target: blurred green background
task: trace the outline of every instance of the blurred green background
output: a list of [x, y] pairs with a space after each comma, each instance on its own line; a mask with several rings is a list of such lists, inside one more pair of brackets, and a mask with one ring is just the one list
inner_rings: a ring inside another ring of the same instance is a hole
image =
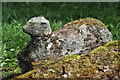
[[82, 18], [90, 17], [95, 18], [102, 21], [108, 28], [113, 35], [113, 39], [115, 40], [118, 39], [120, 40], [119, 32], [120, 28], [120, 3], [114, 2], [115, 3], [110, 2], [105, 3], [95, 2], [90, 3], [86, 2], [82, 3], [78, 2], [49, 2], [51, 3], [45, 2], [25, 2], [27, 3], [19, 2], [20, 3], [16, 2], [5, 2], [3, 3], [2, 4], [2, 58], [3, 56], [1, 63], [2, 70], [3, 70], [1, 75], [3, 76], [3, 80], [11, 76], [12, 75], [19, 73], [21, 73], [21, 71], [19, 67], [18, 66], [18, 61], [16, 56], [18, 52], [20, 52], [28, 43], [31, 40], [29, 35], [25, 34], [22, 30], [22, 28], [25, 24], [30, 18], [35, 17], [42, 15], [51, 22], [50, 23], [50, 24], [53, 31], [57, 30], [57, 29], [61, 28], [61, 26], [71, 21], [76, 20]]

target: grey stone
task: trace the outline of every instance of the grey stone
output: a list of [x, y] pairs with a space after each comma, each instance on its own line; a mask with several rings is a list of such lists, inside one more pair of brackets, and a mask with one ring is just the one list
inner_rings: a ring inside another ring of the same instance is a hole
[[64, 57], [69, 55], [78, 54], [87, 54], [97, 47], [103, 45], [108, 42], [111, 41], [112, 41], [112, 35], [107, 28], [101, 21], [91, 18], [82, 19], [71, 22], [67, 24], [63, 25], [63, 28], [56, 31], [52, 32], [50, 26], [49, 21], [42, 16], [38, 17], [35, 17], [30, 19], [23, 28], [23, 31], [31, 36], [32, 41], [20, 52], [19, 52], [17, 56], [18, 56], [19, 65], [22, 69], [24, 73], [25, 72], [28, 71], [32, 69], [32, 62], [36, 62], [43, 59], [55, 58], [59, 58]]

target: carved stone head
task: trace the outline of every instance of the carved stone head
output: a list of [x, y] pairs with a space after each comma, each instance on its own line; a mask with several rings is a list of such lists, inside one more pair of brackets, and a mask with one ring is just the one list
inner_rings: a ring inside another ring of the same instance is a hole
[[44, 36], [50, 34], [51, 34], [51, 30], [50, 26], [49, 21], [42, 16], [38, 16], [40, 17], [35, 17], [30, 19], [23, 28], [23, 31], [28, 34], [32, 36]]

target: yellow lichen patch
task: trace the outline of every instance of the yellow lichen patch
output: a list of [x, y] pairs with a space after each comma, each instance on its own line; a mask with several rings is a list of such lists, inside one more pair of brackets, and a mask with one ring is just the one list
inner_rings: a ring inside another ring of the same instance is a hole
[[91, 27], [96, 26], [101, 26], [107, 29], [106, 25], [104, 24], [99, 20], [93, 18], [87, 17], [89, 18], [85, 18], [73, 21], [68, 23], [64, 25], [63, 24], [64, 28], [69, 28], [74, 26], [72, 25], [77, 25], [78, 27], [84, 24], [86, 25], [90, 25]]
[[90, 25], [92, 27], [97, 25], [98, 27], [98, 25], [101, 26], [102, 26], [107, 29], [108, 28], [104, 25], [106, 24], [104, 24], [100, 21], [96, 19], [92, 18], [88, 18], [90, 17], [86, 18], [80, 19], [78, 23], [80, 23], [77, 25], [81, 26], [83, 24]]
[[115, 40], [117, 41], [112, 41], [110, 42], [105, 45], [106, 47], [110, 47], [111, 45], [111, 47], [116, 46], [120, 46], [120, 40]]
[[30, 78], [30, 75], [36, 73], [38, 71], [34, 70], [31, 70], [33, 71], [30, 71], [24, 74], [17, 77], [14, 78]]
[[64, 69], [67, 76], [67, 78], [97, 78], [101, 79], [107, 77], [114, 78], [116, 75], [118, 78], [119, 74], [120, 68], [119, 64], [120, 66], [119, 60], [120, 62], [120, 53], [119, 48], [115, 47], [117, 43], [118, 44], [120, 43], [118, 43], [119, 41], [118, 40], [114, 41], [108, 43], [104, 46], [102, 46], [98, 48], [97, 48], [90, 53], [86, 55], [71, 55], [64, 58], [59, 61], [53, 62], [52, 61], [52, 65], [50, 61], [49, 61], [41, 65], [40, 66], [41, 62], [41, 61], [36, 64], [37, 68], [34, 68], [34, 70], [30, 71], [27, 73], [17, 77], [15, 78], [32, 78], [30, 77], [35, 78], [61, 78], [63, 74], [63, 67], [66, 69]]
[[95, 52], [99, 53], [98, 52], [107, 50], [107, 48], [103, 46], [100, 47], [96, 48], [98, 49], [94, 49], [91, 53], [97, 53]]

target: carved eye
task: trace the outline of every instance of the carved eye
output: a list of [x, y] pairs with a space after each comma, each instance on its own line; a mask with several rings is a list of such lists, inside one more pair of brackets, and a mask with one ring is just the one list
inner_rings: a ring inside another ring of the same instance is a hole
[[27, 25], [30, 25], [28, 26], [32, 25], [32, 22], [28, 22]]
[[39, 23], [42, 25], [46, 25], [48, 23], [43, 22]]

